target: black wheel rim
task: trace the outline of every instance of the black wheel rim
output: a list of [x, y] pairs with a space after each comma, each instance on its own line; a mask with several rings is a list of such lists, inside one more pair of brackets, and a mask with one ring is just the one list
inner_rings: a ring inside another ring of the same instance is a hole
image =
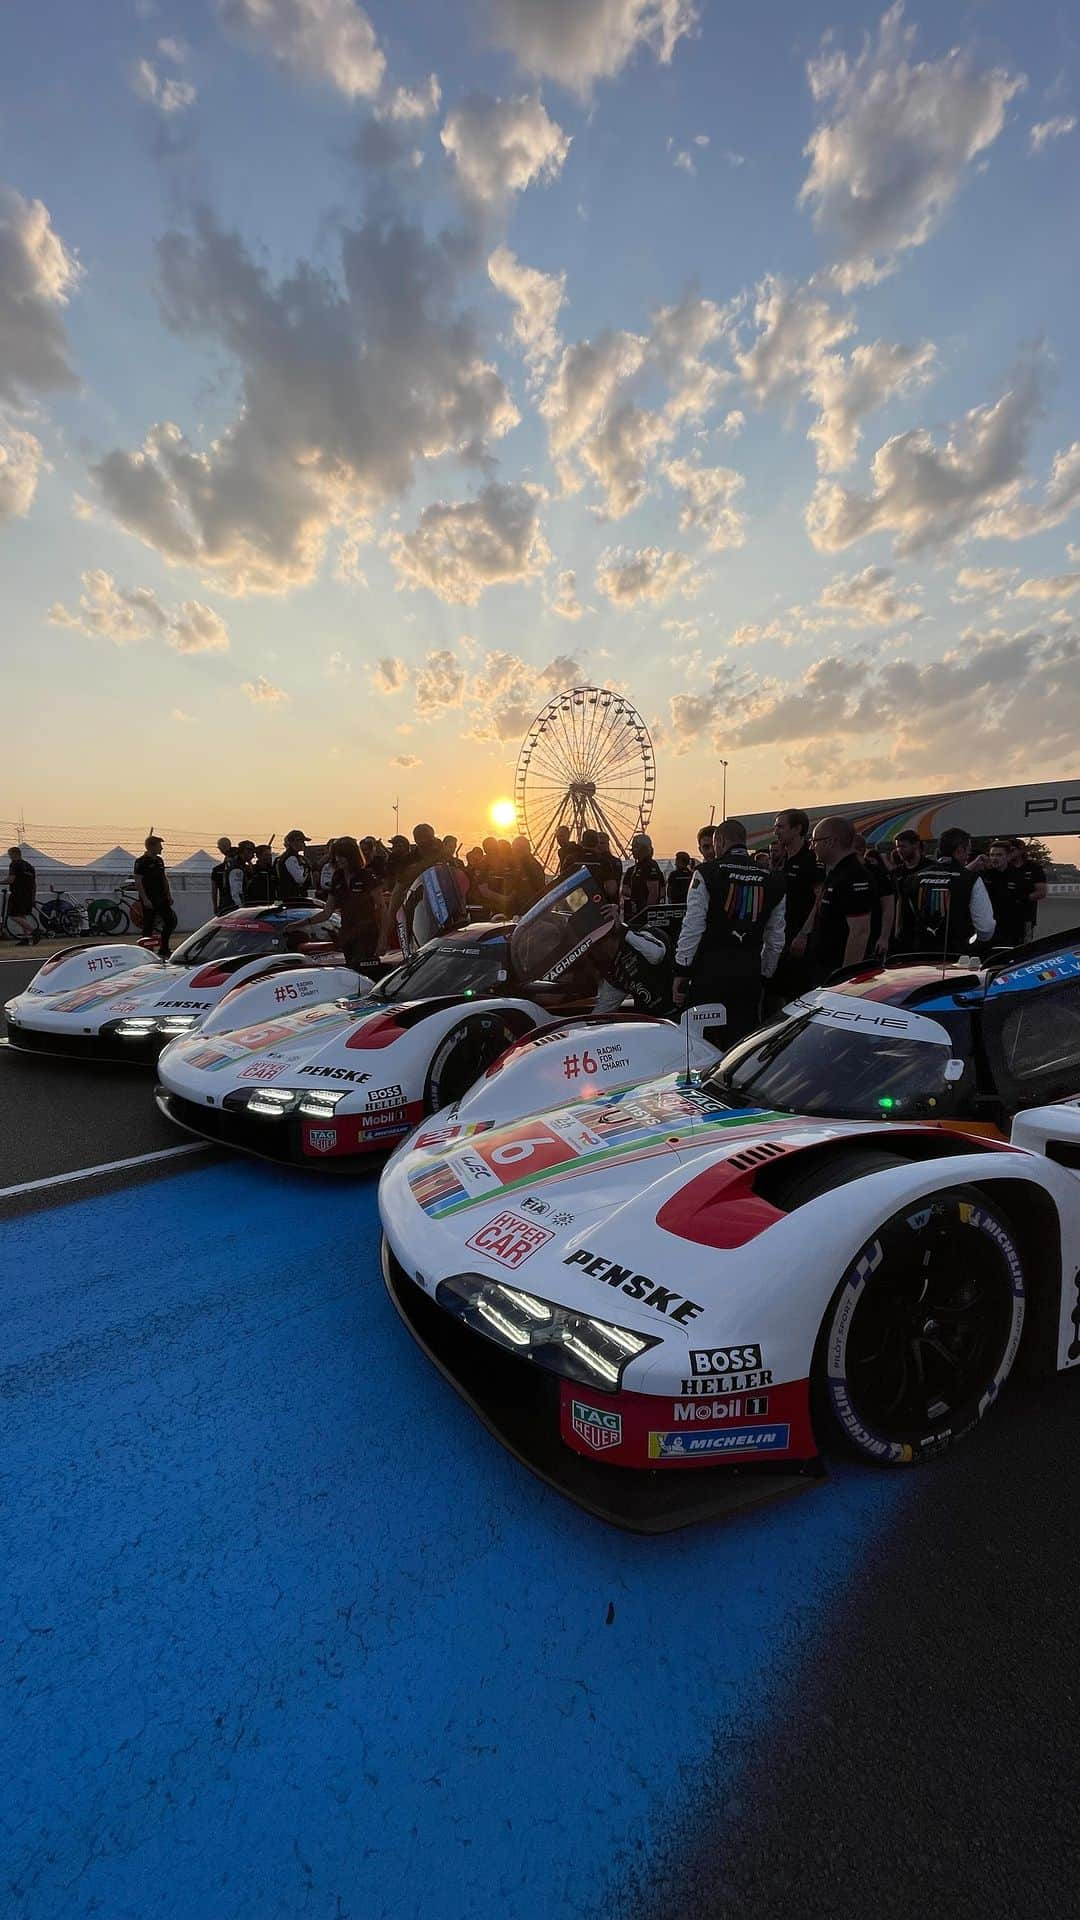
[[460, 1099], [509, 1043], [509, 1037], [494, 1023], [490, 1029], [465, 1029], [451, 1046], [435, 1078], [434, 1090], [437, 1108], [442, 1108]]
[[853, 1313], [847, 1337], [845, 1373], [853, 1410], [869, 1429], [884, 1438], [907, 1442], [950, 1426], [959, 1412], [980, 1399], [994, 1379], [1009, 1340], [1012, 1321], [1012, 1282], [1006, 1258], [997, 1243], [958, 1206], [948, 1204], [901, 1223], [883, 1242], [883, 1259], [867, 1281]]

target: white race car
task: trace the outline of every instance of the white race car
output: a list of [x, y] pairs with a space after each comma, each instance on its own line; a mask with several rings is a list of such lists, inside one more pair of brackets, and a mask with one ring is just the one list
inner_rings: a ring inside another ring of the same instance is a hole
[[[201, 1026], [241, 985], [257, 983], [287, 971], [290, 979], [325, 971], [324, 985], [336, 993], [359, 990], [359, 975], [344, 966], [334, 922], [325, 922], [316, 903], [243, 908], [211, 921], [187, 938], [166, 963], [138, 945], [122, 944], [67, 948], [46, 960], [26, 989], [5, 1004], [8, 1044], [18, 1051], [133, 1064], [153, 1062], [168, 1040]], [[232, 997], [221, 1024], [258, 1018], [256, 1006]]]
[[[428, 1123], [389, 1161], [380, 1185], [384, 1280], [409, 1330], [497, 1436], [534, 1470], [594, 1513], [639, 1530], [660, 1530], [813, 1484], [830, 1432], [872, 1463], [927, 1461], [967, 1432], [994, 1403], [1018, 1360], [1047, 1372], [1080, 1363], [1080, 1102], [1080, 934], [1015, 951], [1004, 966], [871, 968], [788, 1009], [784, 1019], [737, 1044], [711, 1070], [655, 1073], [649, 1022], [526, 1040], [453, 1109]], [[637, 1085], [610, 1091], [604, 1063], [615, 1047], [637, 1072]]]
[[[375, 987], [343, 992], [328, 974], [274, 982], [273, 996], [248, 994], [254, 1016], [241, 1024], [229, 1002], [192, 1037], [176, 1039], [158, 1059], [158, 1106], [168, 1118], [203, 1137], [294, 1164], [336, 1166], [363, 1155], [388, 1152], [427, 1115], [458, 1099], [515, 1043], [541, 1028], [555, 1035], [574, 1029], [564, 1051], [577, 1050], [590, 1060], [588, 1016], [598, 995], [596, 974], [581, 965], [597, 942], [615, 945], [613, 971], [623, 980], [622, 951], [628, 937], [609, 905], [572, 876], [517, 923], [479, 923], [431, 942]], [[649, 1061], [656, 1072], [685, 1063], [688, 1040], [701, 1064], [719, 1056], [698, 1034], [709, 1013], [699, 1008], [681, 1028], [668, 1020], [647, 1020]], [[632, 1013], [613, 1028], [605, 1017], [597, 1069], [614, 1084], [637, 1072], [619, 1039], [624, 1027], [640, 1023]], [[660, 976], [671, 957], [662, 941], [653, 941]], [[616, 1003], [624, 996], [621, 983], [610, 990]]]

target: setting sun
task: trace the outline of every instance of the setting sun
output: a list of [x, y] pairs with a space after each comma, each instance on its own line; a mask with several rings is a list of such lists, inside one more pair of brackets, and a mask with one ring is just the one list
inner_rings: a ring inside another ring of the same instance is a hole
[[493, 801], [489, 808], [489, 817], [492, 824], [502, 830], [506, 830], [516, 825], [516, 810], [513, 802], [506, 798]]

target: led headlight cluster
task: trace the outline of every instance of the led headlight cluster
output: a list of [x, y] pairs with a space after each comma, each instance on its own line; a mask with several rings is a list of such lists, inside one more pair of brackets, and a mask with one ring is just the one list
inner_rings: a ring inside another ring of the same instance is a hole
[[649, 1337], [583, 1313], [550, 1303], [511, 1285], [475, 1274], [463, 1273], [442, 1280], [435, 1293], [439, 1304], [478, 1332], [525, 1359], [582, 1384], [616, 1391], [629, 1362], [660, 1342], [657, 1337]]
[[116, 1024], [115, 1032], [121, 1039], [145, 1039], [155, 1032], [171, 1038], [189, 1033], [196, 1023], [196, 1015], [170, 1015], [124, 1018]]
[[347, 1097], [346, 1090], [336, 1091], [279, 1087], [257, 1087], [253, 1089], [229, 1093], [222, 1104], [226, 1110], [243, 1111], [257, 1118], [280, 1119], [296, 1112], [304, 1118], [329, 1120], [333, 1118], [339, 1102]]

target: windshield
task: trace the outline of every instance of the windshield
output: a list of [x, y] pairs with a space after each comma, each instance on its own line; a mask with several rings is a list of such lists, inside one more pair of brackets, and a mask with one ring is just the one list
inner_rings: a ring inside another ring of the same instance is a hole
[[451, 941], [433, 941], [376, 987], [371, 998], [388, 1002], [456, 995], [465, 997], [494, 992], [505, 986], [507, 958], [505, 943], [500, 938], [473, 945]]
[[801, 1015], [747, 1039], [728, 1052], [705, 1082], [719, 1092], [753, 1098], [754, 1104], [802, 1115], [879, 1120], [948, 1117], [971, 1099], [975, 1077], [970, 1062], [958, 1059], [953, 1045], [930, 1042], [904, 1035], [880, 1033], [871, 1028], [840, 1031]]
[[263, 926], [248, 925], [243, 927], [212, 921], [193, 934], [172, 955], [173, 965], [205, 964], [235, 957], [256, 956], [283, 951], [284, 936]]
[[511, 936], [511, 955], [516, 979], [525, 982], [555, 978], [565, 973], [584, 952], [610, 929], [618, 914], [612, 903], [605, 901], [587, 869], [583, 868], [549, 890], [518, 922]]

